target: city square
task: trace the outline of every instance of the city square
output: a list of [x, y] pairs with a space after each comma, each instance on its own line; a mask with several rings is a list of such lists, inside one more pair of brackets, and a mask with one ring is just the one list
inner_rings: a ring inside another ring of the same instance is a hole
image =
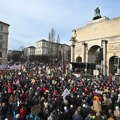
[[[70, 6], [74, 6], [77, 10], [81, 9], [84, 14], [80, 13], [84, 19], [80, 19], [85, 22], [79, 26], [78, 25], [73, 17], [74, 21], [62, 21], [63, 28], [58, 26], [55, 23], [59, 21], [60, 18], [52, 19], [42, 21], [40, 34], [38, 31], [40, 30], [37, 26], [39, 22], [35, 24], [37, 20], [33, 22], [34, 17], [40, 20], [43, 18], [29, 12], [34, 2], [32, 1], [27, 5], [30, 7], [25, 7], [22, 2], [19, 1], [18, 9], [20, 7], [24, 9], [26, 14], [31, 16], [30, 22], [26, 21], [27, 26], [25, 24], [19, 28], [14, 31], [16, 22], [19, 27], [21, 26], [19, 22], [28, 19], [22, 18], [15, 22], [8, 17], [8, 18], [1, 14], [2, 18], [6, 18], [4, 22], [1, 18], [0, 21], [0, 120], [120, 120], [120, 19], [119, 14], [114, 17], [115, 12], [109, 9], [105, 8], [106, 3], [102, 1], [103, 2], [93, 3], [92, 9], [88, 4], [90, 2], [83, 2], [81, 0], [76, 2], [70, 2]], [[39, 5], [48, 7], [48, 10], [54, 11], [56, 13], [59, 7], [54, 6], [54, 9], [51, 9], [52, 3], [39, 1]], [[54, 23], [58, 27], [57, 29], [61, 34], [57, 33], [54, 27], [50, 30], [46, 27]], [[43, 12], [35, 1], [36, 9], [33, 10], [45, 13], [47, 10]], [[116, 5], [119, 10], [119, 2], [108, 4], [112, 6]], [[10, 14], [11, 16], [17, 14], [17, 11], [13, 10]], [[102, 16], [108, 13], [106, 12], [111, 12], [112, 18], [108, 16]], [[36, 26], [37, 33], [33, 32], [35, 29], [34, 27], [32, 32], [31, 26]], [[86, 11], [81, 7], [83, 6], [77, 4], [77, 2], [86, 7]], [[60, 5], [60, 1], [53, 2], [56, 5]], [[69, 16], [68, 14], [67, 7], [64, 8], [67, 14], [62, 13]], [[3, 1], [3, 5], [7, 5], [7, 3]], [[49, 20], [54, 21], [49, 24]], [[6, 9], [5, 14], [9, 13]], [[13, 0], [15, 3], [12, 5], [18, 4]], [[67, 35], [70, 31], [71, 35]], [[24, 29], [27, 30], [25, 34]], [[22, 11], [21, 8], [18, 12]], [[11, 6], [8, 7], [11, 9], [12, 10]], [[49, 17], [49, 11], [47, 15]], [[64, 16], [62, 14], [58, 16]], [[89, 8], [91, 11], [88, 12]], [[42, 26], [43, 22], [44, 21], [44, 25]]]

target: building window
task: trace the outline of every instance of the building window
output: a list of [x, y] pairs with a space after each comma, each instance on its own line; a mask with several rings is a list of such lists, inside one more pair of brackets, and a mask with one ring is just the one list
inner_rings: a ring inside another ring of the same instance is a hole
[[0, 24], [0, 31], [3, 31], [3, 25]]
[[2, 48], [2, 43], [0, 41], [0, 48]]
[[3, 35], [0, 35], [0, 40], [3, 40]]
[[2, 57], [2, 52], [0, 52], [0, 57]]
[[41, 43], [39, 43], [40, 48], [41, 47]]
[[45, 55], [47, 53], [46, 49], [45, 51]]

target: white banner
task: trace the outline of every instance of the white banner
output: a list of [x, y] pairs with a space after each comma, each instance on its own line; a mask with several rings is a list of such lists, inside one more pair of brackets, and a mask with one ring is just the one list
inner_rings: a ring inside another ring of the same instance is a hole
[[7, 67], [7, 65], [0, 65], [0, 69], [3, 70], [1, 69], [6, 69]]

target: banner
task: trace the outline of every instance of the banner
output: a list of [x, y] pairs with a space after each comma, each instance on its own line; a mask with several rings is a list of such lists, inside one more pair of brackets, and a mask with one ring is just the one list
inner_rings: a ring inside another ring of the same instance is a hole
[[19, 66], [17, 65], [13, 65], [9, 67], [10, 70], [19, 69]]
[[0, 70], [6, 69], [7, 67], [7, 65], [0, 65]]

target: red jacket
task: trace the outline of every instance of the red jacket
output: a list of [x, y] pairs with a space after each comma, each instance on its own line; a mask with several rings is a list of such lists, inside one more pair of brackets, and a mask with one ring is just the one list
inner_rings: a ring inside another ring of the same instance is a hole
[[25, 116], [26, 118], [26, 109], [25, 108], [21, 108], [20, 111], [20, 117], [24, 118]]

